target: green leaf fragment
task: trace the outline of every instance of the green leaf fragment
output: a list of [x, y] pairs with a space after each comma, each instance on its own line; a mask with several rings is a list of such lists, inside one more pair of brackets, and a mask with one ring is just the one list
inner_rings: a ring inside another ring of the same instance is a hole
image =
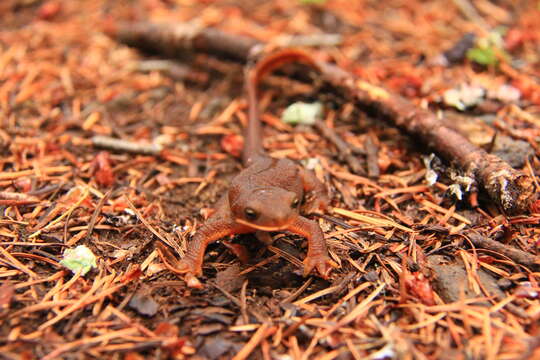
[[292, 104], [286, 108], [282, 115], [282, 121], [286, 123], [296, 125], [296, 124], [313, 125], [316, 121], [318, 119], [322, 118], [323, 112], [322, 104], [317, 102], [315, 103], [311, 103], [297, 102]]
[[482, 48], [476, 47], [478, 48], [469, 49], [467, 52], [467, 58], [470, 60], [482, 65], [494, 65], [498, 63], [498, 59], [493, 48], [491, 47]]
[[510, 61], [510, 56], [504, 49], [504, 41], [503, 37], [507, 29], [503, 27], [500, 27], [490, 32], [487, 36], [478, 39], [474, 48], [468, 50], [466, 55], [468, 59], [482, 65], [486, 66], [497, 65], [501, 59], [504, 61]]
[[93, 268], [97, 267], [96, 257], [89, 248], [84, 245], [80, 245], [73, 249], [66, 249], [64, 253], [64, 258], [59, 263], [73, 272], [74, 274], [79, 272], [84, 275]]

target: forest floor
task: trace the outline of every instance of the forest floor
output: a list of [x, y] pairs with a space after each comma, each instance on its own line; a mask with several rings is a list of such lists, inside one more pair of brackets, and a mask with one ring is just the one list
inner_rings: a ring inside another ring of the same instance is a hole
[[[302, 275], [302, 262], [306, 253], [306, 239], [286, 233], [272, 233], [274, 244], [265, 246], [249, 234], [211, 243], [205, 255], [201, 289], [189, 288], [175, 268], [190, 238], [242, 167], [239, 156], [246, 113], [242, 63], [212, 53], [176, 54], [177, 62], [127, 46], [104, 32], [122, 22], [191, 23], [253, 38], [277, 49], [284, 44], [302, 44], [315, 58], [336, 64], [364, 81], [436, 114], [442, 124], [462, 134], [474, 145], [496, 155], [537, 183], [540, 172], [540, 7], [539, 1], [299, 0], [251, 1], [211, 0], [125, 0], [119, 1], [1, 0], [0, 9], [0, 359], [306, 359], [540, 359], [540, 203], [533, 197], [519, 213], [506, 213], [481, 185], [467, 188], [468, 174], [460, 172], [460, 164], [434, 151], [428, 140], [413, 136], [317, 80], [317, 73], [306, 77], [271, 76], [261, 84], [265, 147], [273, 157], [292, 159], [312, 168], [330, 191], [331, 205], [326, 214], [312, 217], [319, 222], [336, 266], [328, 279]], [[317, 126], [284, 124], [280, 119], [284, 108], [299, 100], [323, 104], [323, 123], [352, 150], [359, 167], [350, 166], [344, 149], [338, 149]], [[83, 245], [91, 251], [85, 270], [67, 269], [74, 261], [65, 251]], [[103, 143], [104, 135], [117, 144], [115, 148]]]

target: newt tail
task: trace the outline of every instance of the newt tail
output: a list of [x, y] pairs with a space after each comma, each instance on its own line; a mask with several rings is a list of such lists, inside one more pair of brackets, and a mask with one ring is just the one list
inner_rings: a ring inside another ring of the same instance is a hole
[[243, 154], [243, 165], [247, 167], [258, 157], [267, 156], [262, 145], [262, 130], [259, 113], [257, 91], [260, 80], [265, 76], [277, 68], [289, 63], [299, 62], [309, 66], [316, 70], [320, 69], [315, 59], [305, 51], [294, 49], [285, 49], [269, 55], [256, 64], [255, 67], [248, 69], [247, 74], [246, 87], [248, 102], [248, 123], [245, 135], [245, 140]]

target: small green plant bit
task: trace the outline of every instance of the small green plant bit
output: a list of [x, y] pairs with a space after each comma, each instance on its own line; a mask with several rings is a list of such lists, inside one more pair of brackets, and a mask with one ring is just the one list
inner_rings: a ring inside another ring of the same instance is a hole
[[467, 58], [481, 65], [488, 66], [498, 65], [501, 59], [505, 61], [509, 59], [509, 55], [503, 48], [503, 36], [507, 30], [501, 28], [490, 32], [488, 36], [478, 39], [474, 48], [469, 49], [467, 52]]

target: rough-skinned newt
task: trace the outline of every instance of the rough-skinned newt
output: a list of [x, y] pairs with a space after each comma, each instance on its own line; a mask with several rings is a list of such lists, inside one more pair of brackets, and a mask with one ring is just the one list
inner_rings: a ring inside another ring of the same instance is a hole
[[216, 210], [198, 230], [190, 241], [184, 258], [180, 261], [178, 270], [184, 273], [187, 284], [191, 287], [202, 287], [196, 276], [202, 275], [202, 264], [205, 251], [208, 244], [226, 236], [236, 234], [255, 233], [258, 239], [268, 244], [271, 239], [268, 232], [281, 231], [288, 231], [305, 237], [308, 242], [308, 251], [304, 262], [304, 276], [308, 274], [315, 268], [323, 278], [327, 277], [333, 264], [329, 257], [322, 230], [316, 222], [301, 215], [325, 209], [329, 201], [325, 186], [318, 180], [313, 172], [303, 168], [289, 159], [276, 159], [269, 156], [262, 147], [262, 132], [258, 109], [257, 88], [261, 78], [283, 64], [294, 62], [301, 62], [317, 69], [315, 61], [305, 52], [293, 49], [287, 49], [264, 57], [253, 67], [247, 70], [245, 83], [248, 103], [248, 121], [243, 152], [243, 164], [245, 168], [233, 179], [227, 192], [216, 204]]

